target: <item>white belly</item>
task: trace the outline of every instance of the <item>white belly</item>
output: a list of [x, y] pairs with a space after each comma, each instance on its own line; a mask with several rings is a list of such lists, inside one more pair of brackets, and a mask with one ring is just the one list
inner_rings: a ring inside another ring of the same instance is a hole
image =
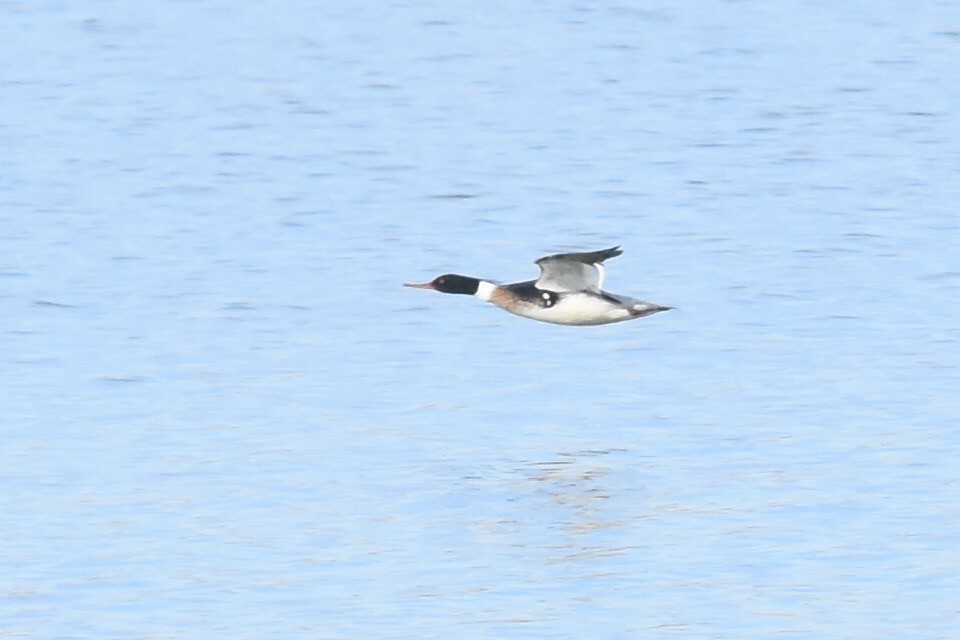
[[613, 323], [633, 319], [634, 315], [626, 308], [599, 297], [590, 295], [571, 295], [561, 297], [555, 304], [549, 307], [544, 307], [534, 304], [523, 304], [506, 310], [523, 317], [554, 324], [587, 326]]

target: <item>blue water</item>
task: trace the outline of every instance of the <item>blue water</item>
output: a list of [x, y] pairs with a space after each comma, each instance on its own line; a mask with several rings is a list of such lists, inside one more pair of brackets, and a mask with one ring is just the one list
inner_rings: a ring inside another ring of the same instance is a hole
[[[960, 6], [953, 2], [811, 3], [382, 3], [72, 2], [0, 2], [0, 600], [0, 638], [121, 638], [955, 638], [960, 625], [960, 215]], [[677, 309], [625, 324], [573, 329], [525, 321], [472, 299], [400, 288], [451, 271], [514, 282], [536, 276], [533, 260], [546, 252], [618, 245], [626, 252], [608, 264], [606, 288]]]

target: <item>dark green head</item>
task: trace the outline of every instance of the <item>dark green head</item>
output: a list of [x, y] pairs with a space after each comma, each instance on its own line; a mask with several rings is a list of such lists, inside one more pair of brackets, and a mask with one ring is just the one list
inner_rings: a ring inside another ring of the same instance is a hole
[[480, 280], [476, 278], [455, 274], [444, 274], [427, 283], [419, 284], [403, 284], [407, 287], [436, 290], [443, 293], [456, 294], [475, 295], [478, 291]]

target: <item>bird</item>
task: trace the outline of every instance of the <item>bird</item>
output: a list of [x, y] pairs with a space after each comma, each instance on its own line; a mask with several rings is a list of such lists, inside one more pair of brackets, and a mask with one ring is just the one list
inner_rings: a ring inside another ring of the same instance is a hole
[[627, 296], [609, 293], [601, 289], [605, 273], [603, 261], [624, 253], [618, 245], [607, 249], [589, 252], [566, 253], [544, 256], [535, 261], [541, 271], [538, 279], [511, 284], [498, 284], [492, 281], [458, 274], [443, 274], [423, 284], [405, 283], [405, 287], [434, 290], [442, 293], [472, 295], [518, 316], [553, 324], [577, 326], [602, 325], [630, 320], [673, 309]]

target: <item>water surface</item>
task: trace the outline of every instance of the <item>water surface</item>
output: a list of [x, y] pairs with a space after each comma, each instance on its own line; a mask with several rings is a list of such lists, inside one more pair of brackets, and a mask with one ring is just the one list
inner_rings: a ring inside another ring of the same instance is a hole
[[[957, 630], [960, 328], [957, 202], [960, 198], [960, 129], [956, 99], [960, 12], [949, 2], [778, 6], [756, 3], [446, 7], [402, 2], [383, 6], [298, 2], [283, 4], [174, 2], [1, 4], [0, 156], [0, 529], [0, 629], [11, 638], [285, 637], [290, 638], [947, 638]], [[470, 299], [400, 288], [451, 271], [509, 281], [532, 278], [540, 254], [616, 245], [626, 252], [608, 264], [607, 288], [677, 308], [619, 326], [571, 329], [524, 321]]]

